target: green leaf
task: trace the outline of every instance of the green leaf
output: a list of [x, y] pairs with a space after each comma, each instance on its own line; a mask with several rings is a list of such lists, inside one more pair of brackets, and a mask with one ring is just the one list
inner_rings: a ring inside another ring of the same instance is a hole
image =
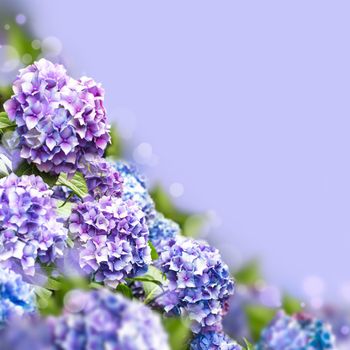
[[71, 215], [73, 205], [75, 204], [70, 202], [65, 202], [61, 200], [57, 200], [57, 214], [62, 217], [66, 219], [67, 218]]
[[6, 112], [0, 112], [0, 129], [4, 129], [13, 128], [13, 130], [16, 126], [16, 124], [14, 122], [10, 121]]
[[12, 92], [12, 90], [11, 86], [0, 86], [0, 111], [2, 111], [4, 110], [3, 106], [4, 102], [8, 100], [11, 96]]
[[29, 64], [36, 60], [41, 52], [41, 49], [33, 49], [32, 44], [33, 39], [25, 28], [16, 24], [15, 22], [10, 23], [11, 30], [7, 31], [7, 36], [8, 34], [7, 40], [8, 44], [14, 47], [17, 51], [20, 57], [22, 57], [25, 55], [30, 55], [31, 60], [26, 64]]
[[286, 294], [284, 296], [283, 295], [282, 306], [284, 310], [287, 314], [291, 315], [298, 312], [302, 311], [302, 308], [301, 303], [298, 299], [291, 296], [291, 295]]
[[276, 313], [277, 310], [258, 305], [247, 305], [245, 308], [245, 312], [247, 317], [248, 323], [252, 337], [254, 341], [258, 341], [260, 337], [262, 331], [272, 320]]
[[185, 319], [177, 318], [163, 318], [163, 325], [168, 334], [169, 340], [169, 344], [172, 350], [185, 350], [188, 348], [188, 344], [191, 336], [190, 324], [189, 320]]
[[48, 290], [60, 290], [62, 286], [62, 285], [63, 284], [58, 281], [50, 277], [50, 279], [49, 277], [45, 286]]
[[0, 155], [0, 178], [7, 176], [10, 174], [12, 168], [12, 164], [11, 162], [5, 155], [1, 154]]
[[260, 269], [260, 265], [258, 261], [256, 260], [252, 260], [247, 263], [239, 270], [235, 273], [234, 274], [235, 279], [237, 283], [245, 285], [250, 285], [248, 286], [254, 285], [258, 282], [262, 281], [262, 275]]
[[158, 253], [157, 253], [156, 249], [151, 241], [148, 241], [149, 246], [151, 250], [151, 255], [152, 261], [154, 261], [158, 259], [159, 257]]
[[149, 303], [155, 298], [163, 292], [163, 288], [162, 287], [166, 280], [165, 276], [164, 275], [160, 270], [153, 266], [149, 266], [148, 271], [146, 274], [141, 277], [137, 277], [131, 280], [138, 280], [142, 282], [144, 291], [145, 291], [145, 304]]
[[250, 343], [247, 339], [244, 339], [244, 342], [245, 350], [254, 350], [254, 345]]
[[114, 159], [114, 160], [119, 159], [122, 157], [122, 143], [116, 125], [112, 125], [110, 133], [111, 137], [111, 144], [108, 145], [105, 152], [105, 156]]
[[127, 285], [123, 284], [119, 284], [117, 288], [116, 287], [116, 291], [117, 291], [127, 298], [132, 299], [133, 297], [132, 290]]
[[65, 186], [71, 189], [75, 194], [81, 198], [84, 198], [88, 193], [88, 189], [86, 183], [86, 182], [83, 176], [80, 172], [76, 172], [73, 177], [72, 179], [68, 179], [66, 174], [61, 173], [58, 179], [58, 184], [61, 185]]
[[15, 172], [17, 176], [28, 175], [33, 175], [40, 176], [46, 184], [47, 184], [51, 187], [55, 185], [58, 179], [58, 175], [53, 175], [39, 171], [34, 164], [30, 164], [25, 161], [23, 161], [18, 167]]
[[171, 198], [161, 185], [157, 184], [150, 193], [156, 205], [156, 209], [160, 212], [164, 214], [164, 216], [178, 223], [182, 231], [182, 234], [185, 236], [195, 237], [199, 235], [205, 221], [205, 216], [203, 215], [194, 214], [178, 209], [174, 204]]

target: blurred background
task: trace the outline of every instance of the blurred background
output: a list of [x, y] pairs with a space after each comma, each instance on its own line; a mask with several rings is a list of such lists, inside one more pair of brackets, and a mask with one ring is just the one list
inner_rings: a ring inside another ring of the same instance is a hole
[[[83, 0], [53, 2], [1, 0], [0, 9], [0, 92], [4, 100], [9, 93], [8, 86], [20, 67], [28, 64], [41, 55], [66, 65], [73, 76], [89, 75], [104, 85], [109, 118], [117, 125], [120, 147], [117, 151], [136, 163], [146, 172], [155, 196], [169, 215], [178, 218], [186, 230], [200, 234], [218, 247], [234, 272], [246, 267], [259, 268], [271, 286], [277, 286], [319, 308], [328, 298], [350, 305], [350, 231], [349, 98], [350, 94], [349, 3], [345, 1], [272, 1], [234, 2], [186, 1], [168, 2], [151, 0], [146, 2], [130, 3], [119, 1], [105, 2], [99, 6], [94, 2]], [[255, 258], [260, 263], [247, 265]]]

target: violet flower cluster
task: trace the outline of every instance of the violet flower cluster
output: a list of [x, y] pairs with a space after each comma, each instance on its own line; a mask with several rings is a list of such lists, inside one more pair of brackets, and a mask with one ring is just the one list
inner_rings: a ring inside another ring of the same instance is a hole
[[10, 264], [13, 268], [17, 267], [25, 273], [29, 275], [34, 275], [36, 261], [44, 263], [51, 263], [58, 257], [62, 255], [67, 232], [62, 223], [58, 218], [56, 212], [56, 203], [52, 197], [52, 192], [40, 177], [34, 175], [18, 177], [13, 173], [7, 177], [0, 180], [0, 261]]
[[50, 318], [48, 321], [52, 328], [53, 332], [53, 349], [78, 350], [99, 350], [112, 349], [135, 350], [169, 350], [167, 337], [161, 325], [160, 318], [144, 305], [138, 302], [128, 300], [120, 295], [114, 294], [105, 290], [85, 292], [79, 292], [75, 294], [75, 299], [68, 302], [73, 305], [66, 305], [66, 312], [61, 316], [57, 318]]
[[172, 315], [178, 315], [183, 314], [188, 316], [193, 322], [192, 329], [195, 333], [207, 331], [222, 331], [222, 317], [226, 310], [228, 298], [234, 293], [234, 283], [230, 276], [228, 266], [222, 262], [221, 257], [218, 250], [209, 246], [206, 242], [198, 241], [179, 236], [175, 239], [172, 239], [160, 249], [157, 265], [165, 274], [168, 280], [165, 294], [158, 299], [158, 303], [163, 306], [165, 311]]
[[95, 202], [92, 197], [85, 198], [83, 203], [79, 203], [73, 208], [70, 220], [69, 228], [73, 238], [76, 243], [79, 254], [81, 268], [86, 272], [94, 275], [95, 281], [104, 283], [110, 286], [115, 287], [127, 277], [132, 277], [146, 272], [149, 264], [151, 263], [150, 250], [148, 243], [148, 230], [144, 214], [136, 204], [130, 200], [124, 202], [121, 198], [115, 197], [109, 197], [105, 196]]
[[102, 155], [110, 139], [105, 109], [103, 105], [104, 95], [103, 89], [91, 79], [84, 77], [78, 81], [68, 76], [63, 66], [52, 63], [43, 59], [21, 70], [13, 85], [14, 96], [3, 105], [10, 119], [17, 123], [17, 132], [20, 138], [21, 157], [30, 163], [34, 163], [40, 171], [58, 174], [62, 172], [69, 173], [74, 173], [78, 167], [78, 163], [83, 159], [89, 159], [97, 155]]
[[0, 269], [0, 328], [2, 327], [13, 318], [20, 317], [26, 314], [31, 314], [36, 310], [34, 288], [29, 284], [23, 281], [22, 276], [8, 269]]
[[123, 179], [121, 175], [111, 163], [106, 160], [102, 158], [96, 158], [90, 161], [80, 164], [80, 168], [84, 176], [90, 195], [96, 199], [98, 199], [104, 196], [121, 197], [123, 192]]
[[261, 338], [257, 346], [257, 350], [335, 350], [335, 339], [332, 333], [330, 326], [322, 321], [305, 314], [298, 314], [291, 316], [286, 315], [283, 311], [279, 311], [271, 323], [262, 333]]
[[195, 336], [191, 342], [190, 346], [190, 350], [242, 350], [242, 347], [223, 333], [211, 332], [204, 332], [206, 333], [201, 333]]

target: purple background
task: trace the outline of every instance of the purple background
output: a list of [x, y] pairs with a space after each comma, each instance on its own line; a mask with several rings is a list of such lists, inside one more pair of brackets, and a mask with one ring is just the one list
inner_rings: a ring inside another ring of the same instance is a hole
[[63, 45], [62, 55], [76, 77], [85, 73], [102, 82], [107, 92], [106, 101], [110, 117], [119, 122], [131, 148], [143, 142], [150, 143], [158, 161], [156, 166], [146, 168], [151, 179], [161, 179], [168, 188], [173, 182], [180, 182], [185, 188], [184, 195], [176, 201], [182, 206], [198, 211], [216, 211], [218, 227], [210, 237], [222, 251], [227, 261], [236, 266], [253, 256], [260, 256], [265, 274], [270, 281], [302, 295], [304, 278], [315, 275], [326, 281], [326, 294], [335, 295], [349, 283], [350, 213], [350, 127], [349, 112], [350, 80], [349, 19], [350, 3], [346, 1], [164, 1], [110, 1], [62, 0], [58, 2], [31, 0], [29, 7], [27, 1], [17, 1], [25, 14], [31, 13], [31, 23], [39, 37], [54, 36], [60, 39]]

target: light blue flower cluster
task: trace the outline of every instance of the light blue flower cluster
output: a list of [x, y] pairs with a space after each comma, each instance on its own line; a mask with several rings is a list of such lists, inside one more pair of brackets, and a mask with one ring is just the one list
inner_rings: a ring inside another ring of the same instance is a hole
[[147, 221], [151, 220], [155, 214], [155, 206], [153, 201], [149, 193], [145, 182], [145, 178], [141, 175], [139, 173], [136, 168], [122, 161], [116, 161], [115, 166], [121, 176], [123, 180], [123, 190], [122, 197], [125, 201], [130, 199], [136, 203], [141, 209], [145, 213]]
[[308, 315], [304, 314], [297, 314], [293, 316], [288, 316], [283, 311], [279, 311], [271, 323], [262, 333], [261, 338], [257, 346], [257, 350], [335, 350], [335, 339], [329, 326], [320, 320], [314, 319]]
[[104, 290], [75, 293], [75, 300], [69, 302], [74, 305], [70, 311], [68, 304], [64, 315], [57, 318], [50, 318], [48, 322], [50, 323], [53, 330], [53, 349], [76, 350], [99, 350], [112, 349], [135, 350], [169, 350], [167, 336], [162, 327], [159, 317], [144, 305], [138, 302], [128, 300], [123, 297]]
[[192, 341], [190, 345], [190, 350], [242, 350], [241, 346], [227, 336], [223, 333], [211, 332], [207, 332], [205, 333], [201, 333], [195, 336]]
[[28, 275], [34, 275], [35, 271], [35, 264], [37, 260], [43, 263], [52, 263], [57, 257], [62, 255], [67, 232], [63, 225], [59, 220], [56, 213], [56, 203], [52, 197], [52, 192], [40, 177], [32, 175], [18, 177], [12, 173], [7, 177], [0, 180], [0, 261], [7, 262], [14, 268], [17, 266]]
[[180, 228], [178, 224], [171, 220], [164, 217], [164, 215], [160, 213], [156, 213], [154, 218], [149, 222], [149, 238], [155, 247], [159, 249], [163, 241], [166, 245], [168, 240], [173, 239], [178, 235], [180, 235]]
[[151, 263], [150, 250], [148, 243], [148, 230], [144, 214], [136, 204], [130, 200], [124, 201], [120, 198], [116, 197], [110, 197], [104, 196], [97, 201], [90, 197], [85, 198], [83, 203], [79, 203], [73, 208], [69, 226], [72, 237], [76, 243], [80, 258], [80, 265], [87, 273], [92, 274], [97, 282], [103, 282], [111, 287], [115, 287], [127, 277], [133, 277], [146, 272], [149, 264]]
[[226, 310], [228, 298], [234, 293], [234, 283], [230, 276], [228, 266], [222, 262], [221, 257], [218, 251], [204, 242], [178, 236], [174, 239], [170, 240], [167, 245], [163, 245], [159, 253], [159, 258], [156, 264], [165, 274], [168, 280], [165, 294], [157, 300], [164, 308], [167, 313], [177, 315], [182, 314], [186, 315], [193, 321], [192, 330], [197, 333], [203, 331], [221, 331], [222, 327], [222, 317]]
[[17, 123], [17, 132], [20, 137], [21, 157], [34, 164], [42, 171], [58, 174], [62, 172], [69, 173], [75, 172], [81, 159], [92, 158], [96, 154], [102, 156], [110, 138], [105, 109], [103, 105], [104, 95], [103, 89], [91, 79], [84, 77], [78, 81], [68, 76], [63, 66], [54, 64], [42, 58], [41, 60], [21, 70], [13, 85], [14, 96], [3, 105], [10, 119]]
[[0, 328], [2, 327], [14, 317], [20, 317], [25, 314], [29, 314], [34, 312], [36, 308], [35, 301], [35, 296], [33, 287], [29, 284], [23, 281], [21, 276], [10, 270], [6, 269], [0, 269]]

